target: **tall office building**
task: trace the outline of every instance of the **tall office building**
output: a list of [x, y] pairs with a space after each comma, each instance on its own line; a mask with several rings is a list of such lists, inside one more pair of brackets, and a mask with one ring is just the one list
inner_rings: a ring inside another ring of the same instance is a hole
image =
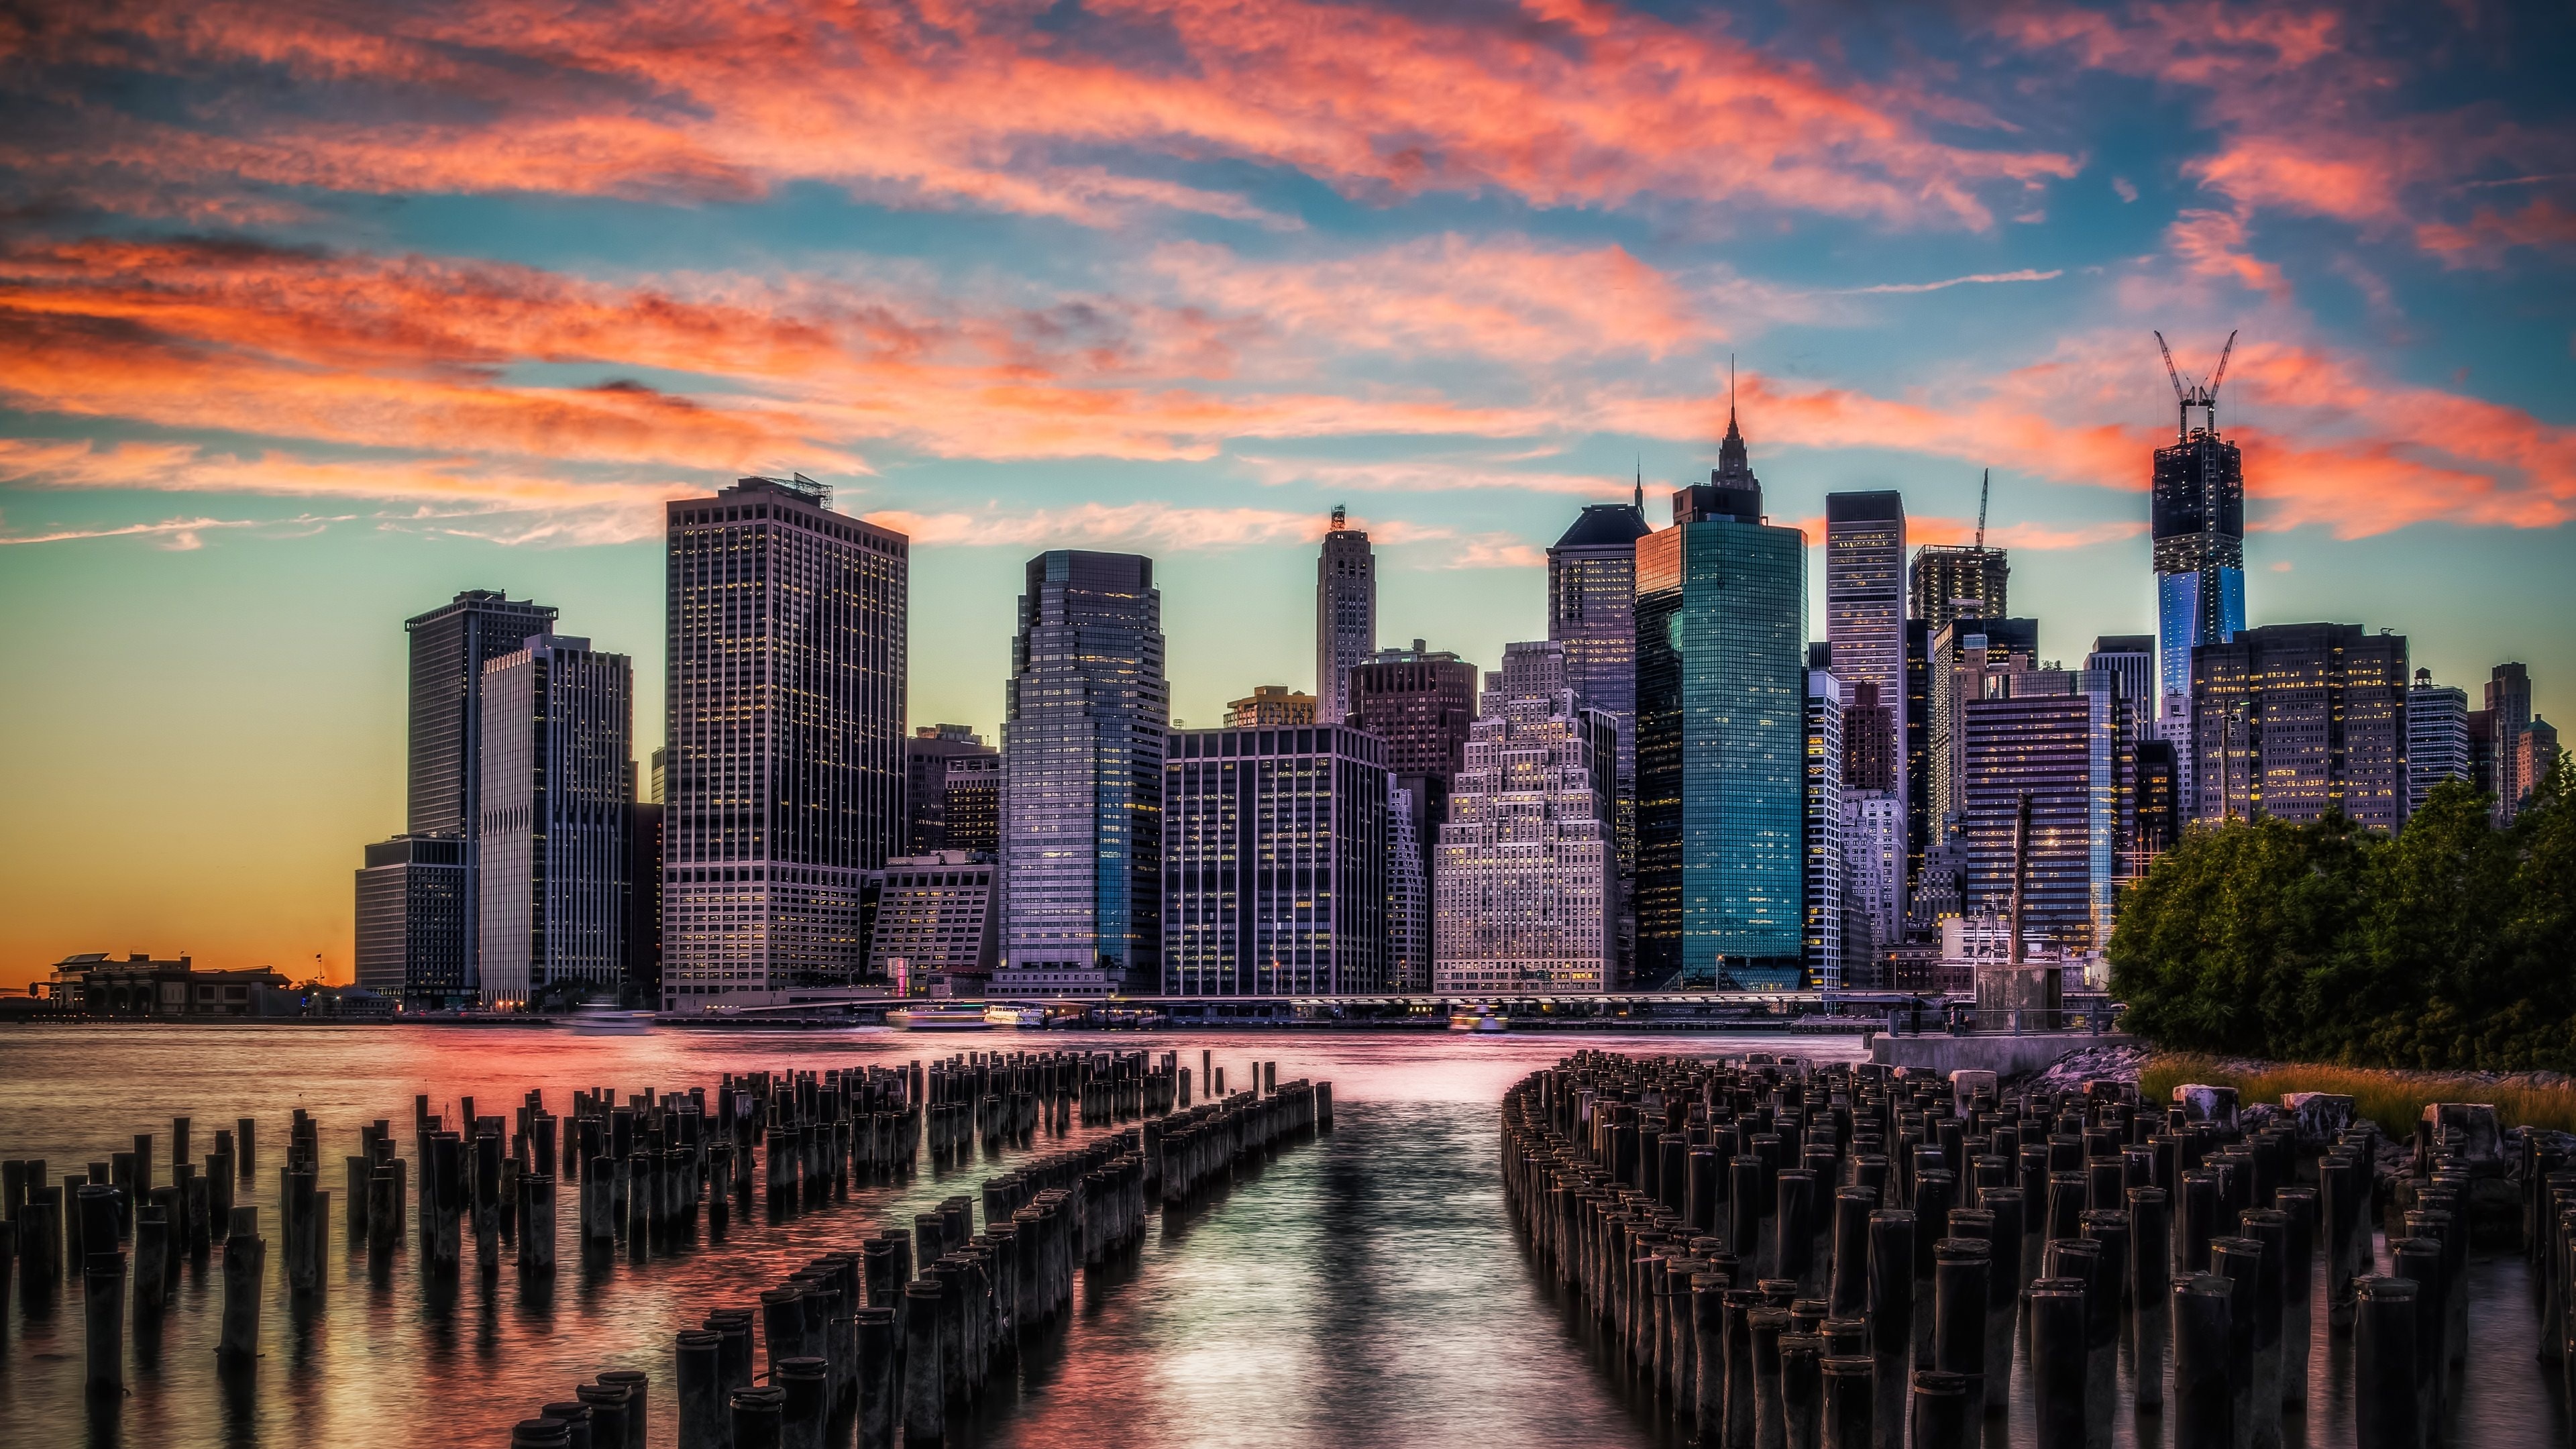
[[1568, 650], [1552, 642], [1507, 644], [1502, 669], [1491, 675], [1451, 794], [1449, 819], [1439, 827], [1434, 890], [1434, 990], [1446, 994], [1599, 992], [1617, 986], [1615, 797], [1618, 724], [1607, 712], [1582, 708], [1569, 684]]
[[2003, 691], [2003, 677], [2035, 668], [2039, 633], [2036, 619], [1964, 617], [1937, 626], [1930, 637], [1928, 667], [1930, 722], [1926, 740], [1927, 803], [1937, 839], [1961, 826], [1965, 804], [1965, 757], [1964, 712], [1966, 704]]
[[2458, 687], [2433, 684], [2430, 669], [2418, 668], [2407, 697], [2408, 815], [2419, 812], [2433, 789], [2444, 780], [2471, 778], [2469, 715], [2466, 692]]
[[1844, 979], [1846, 986], [1875, 987], [1882, 983], [1878, 965], [1886, 950], [1903, 943], [1907, 912], [1901, 887], [1906, 853], [1905, 817], [1890, 791], [1847, 788], [1841, 800], [1842, 842], [1845, 889], [1862, 929], [1846, 929], [1843, 945]]
[[2532, 720], [2531, 689], [2526, 666], [2515, 661], [2494, 666], [2484, 691], [2484, 706], [2488, 717], [2492, 784], [2496, 801], [2494, 816], [2499, 826], [2511, 823], [2534, 782], [2523, 777], [2519, 736]]
[[925, 855], [952, 848], [946, 837], [945, 791], [950, 762], [961, 757], [998, 757], [998, 749], [983, 742], [970, 726], [944, 723], [917, 727], [906, 743], [906, 854]]
[[998, 753], [954, 756], [946, 760], [942, 794], [941, 849], [962, 852], [986, 860], [997, 859], [999, 849], [1002, 789], [1004, 778], [1003, 762]]
[[1633, 502], [1585, 506], [1576, 520], [1548, 551], [1548, 639], [1564, 645], [1568, 683], [1579, 707], [1599, 710], [1612, 717], [1619, 731], [1618, 777], [1621, 783], [1623, 871], [1633, 869], [1633, 814], [1635, 679], [1635, 544], [1651, 531], [1644, 519], [1641, 482]]
[[2131, 775], [2130, 833], [2121, 873], [2128, 877], [2144, 876], [2156, 858], [2177, 843], [2185, 813], [2180, 809], [2174, 746], [2167, 740], [2143, 737], [2148, 722], [2142, 717], [2133, 717], [2130, 727], [2135, 738]]
[[746, 478], [714, 495], [668, 503], [664, 923], [664, 1009], [691, 1010], [777, 1001], [788, 990], [855, 985], [866, 971], [863, 905], [869, 874], [903, 847], [909, 543], [905, 535], [831, 510], [829, 489], [801, 478]]
[[1318, 557], [1316, 599], [1316, 718], [1323, 723], [1341, 723], [1350, 709], [1346, 678], [1350, 669], [1368, 658], [1376, 649], [1377, 595], [1373, 553], [1366, 532], [1348, 528], [1345, 510], [1336, 505]]
[[1259, 685], [1250, 695], [1228, 702], [1227, 728], [1243, 728], [1312, 725], [1316, 724], [1317, 700], [1315, 696], [1280, 685]]
[[1638, 974], [1645, 983], [1707, 987], [1793, 987], [1801, 971], [1805, 612], [1804, 539], [1796, 529], [1768, 526], [1740, 431], [1732, 417], [1712, 481], [1676, 491], [1672, 526], [1638, 541]]
[[2008, 550], [1980, 545], [1926, 545], [1916, 551], [1911, 569], [1909, 589], [1909, 617], [1932, 629], [1960, 618], [1998, 618], [2008, 616]]
[[[1906, 657], [1908, 594], [1906, 521], [1901, 494], [1891, 490], [1827, 494], [1825, 547], [1827, 639], [1831, 646], [1831, 667], [1855, 705], [1866, 687], [1873, 715], [1845, 718], [1846, 752], [1874, 763], [1883, 757], [1890, 773], [1865, 788], [1894, 790], [1893, 768], [1903, 757], [1906, 723]], [[1865, 721], [1873, 737], [1864, 740], [1857, 725]]]
[[2292, 624], [2241, 630], [2233, 641], [2200, 645], [2195, 651], [2190, 705], [2197, 791], [2192, 818], [2219, 821], [2263, 816], [2309, 824], [2336, 810], [2368, 829], [2392, 833], [2404, 823], [2410, 791], [2407, 754], [2407, 639], [2350, 625]]
[[2109, 938], [2118, 866], [2122, 706], [2111, 674], [2088, 670], [2074, 680], [2075, 692], [2013, 694], [1970, 701], [1964, 706], [1964, 833], [1967, 867], [1962, 903], [1966, 914], [2005, 915], [2013, 883], [2016, 815], [2023, 796], [2032, 802], [2024, 932], [2073, 953], [2102, 946]]
[[1930, 807], [1930, 625], [1920, 617], [1906, 620], [1905, 715], [1903, 767], [1899, 781], [1906, 856], [1901, 892], [1903, 909], [1911, 919], [1911, 883], [1919, 878], [1927, 851], [1937, 836], [1937, 820]]
[[466, 865], [468, 844], [457, 835], [409, 834], [366, 846], [363, 867], [356, 872], [355, 984], [395, 1000], [408, 1009], [436, 1009], [466, 1005], [471, 998], [465, 933], [472, 876]]
[[1802, 944], [1808, 985], [1825, 991], [1843, 987], [1843, 929], [1846, 900], [1842, 767], [1845, 755], [1845, 684], [1834, 672], [1811, 659], [1806, 675], [1802, 834], [1803, 906]]
[[2561, 753], [2558, 731], [2544, 719], [2535, 715], [2517, 735], [2515, 749], [2515, 776], [2522, 792], [2517, 804], [2517, 816], [2556, 767]]
[[632, 663], [625, 655], [594, 651], [586, 638], [543, 634], [486, 665], [482, 681], [478, 851], [480, 998], [485, 1007], [525, 1007], [556, 987], [615, 998], [627, 973], [626, 928], [631, 903]]
[[1161, 985], [1162, 786], [1170, 711], [1159, 597], [1150, 559], [1137, 555], [1057, 549], [1028, 561], [1006, 702], [1002, 820], [1003, 961], [991, 987], [996, 995], [1089, 995], [1156, 991]]
[[1450, 784], [1463, 764], [1465, 743], [1477, 712], [1477, 670], [1450, 651], [1429, 651], [1425, 640], [1414, 639], [1410, 648], [1383, 649], [1349, 671], [1349, 712], [1346, 722], [1386, 740], [1393, 787], [1409, 793], [1427, 900], [1436, 900], [1438, 829], [1448, 817]]
[[1427, 827], [1416, 791], [1391, 784], [1388, 807], [1388, 873], [1389, 991], [1413, 993], [1428, 992], [1432, 984], [1432, 906], [1428, 883], [1428, 852], [1423, 843]]
[[2231, 642], [2245, 626], [2243, 558], [2244, 490], [2241, 450], [2216, 432], [2213, 390], [2196, 388], [2186, 393], [2179, 410], [2177, 443], [2154, 451], [2151, 490], [2151, 527], [2159, 613], [2158, 645], [2160, 710], [2166, 714], [2188, 709], [2193, 691], [2193, 650], [2204, 645]]
[[467, 873], [461, 951], [467, 992], [476, 988], [479, 946], [476, 835], [480, 818], [481, 672], [488, 661], [520, 649], [527, 638], [552, 632], [557, 610], [527, 601], [511, 601], [499, 590], [465, 590], [448, 605], [408, 619], [410, 691], [407, 834], [452, 836], [464, 842], [463, 865]]
[[1166, 994], [1200, 996], [1278, 996], [1382, 993], [1391, 985], [1389, 792], [1386, 742], [1347, 725], [1174, 731], [1162, 771], [1163, 848], [1161, 990]]

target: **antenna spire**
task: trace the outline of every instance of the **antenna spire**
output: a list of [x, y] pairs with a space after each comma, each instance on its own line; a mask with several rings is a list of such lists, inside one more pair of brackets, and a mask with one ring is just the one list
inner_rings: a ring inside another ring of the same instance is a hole
[[1633, 505], [1642, 516], [1643, 501], [1642, 488], [1642, 453], [1638, 455]]
[[1730, 352], [1729, 366], [1730, 430], [1735, 426], [1737, 407], [1736, 355]]
[[1981, 478], [1980, 501], [1975, 546], [1977, 552], [1981, 557], [1985, 549], [1984, 541], [1986, 530], [1991, 477], [1991, 468], [1984, 470]]
[[1330, 529], [1337, 532], [1345, 529], [1347, 525], [1346, 507], [1341, 504], [1336, 504], [1332, 510], [1330, 521]]

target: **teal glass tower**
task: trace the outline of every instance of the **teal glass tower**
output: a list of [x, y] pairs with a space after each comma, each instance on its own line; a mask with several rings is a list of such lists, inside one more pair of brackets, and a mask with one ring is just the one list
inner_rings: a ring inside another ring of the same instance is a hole
[[1805, 546], [1800, 531], [1763, 522], [1761, 490], [1732, 415], [1712, 481], [1675, 491], [1672, 526], [1637, 540], [1638, 977], [1641, 984], [1692, 989], [1794, 989], [1802, 982], [1802, 832], [1806, 623]]

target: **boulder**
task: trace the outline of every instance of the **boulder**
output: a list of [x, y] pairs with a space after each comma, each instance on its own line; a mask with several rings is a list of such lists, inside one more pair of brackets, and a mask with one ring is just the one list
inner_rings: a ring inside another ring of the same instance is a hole
[[2496, 1109], [2492, 1104], [2461, 1103], [2427, 1103], [2419, 1124], [2418, 1140], [2429, 1144], [2435, 1154], [2460, 1161], [2474, 1174], [2495, 1174], [2504, 1171], [2503, 1133]]
[[2236, 1088], [2229, 1086], [2198, 1084], [2180, 1084], [2173, 1089], [2172, 1101], [2184, 1109], [2186, 1122], [2210, 1122], [2226, 1133], [2234, 1133], [2239, 1127], [2238, 1094]]
[[1961, 1069], [1952, 1071], [1949, 1075], [1955, 1107], [1962, 1116], [1966, 1115], [1975, 1096], [1981, 1091], [1992, 1097], [1997, 1091], [1997, 1073], [1987, 1070]]
[[2284, 1113], [2296, 1127], [2302, 1149], [2318, 1150], [2334, 1142], [2337, 1134], [2352, 1126], [2355, 1116], [2355, 1099], [2348, 1095], [2317, 1092], [2295, 1092], [2283, 1095], [2281, 1102]]

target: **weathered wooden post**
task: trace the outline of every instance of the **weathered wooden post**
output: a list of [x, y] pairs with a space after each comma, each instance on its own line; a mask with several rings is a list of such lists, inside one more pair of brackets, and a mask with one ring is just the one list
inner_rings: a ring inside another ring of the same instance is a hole
[[1874, 1362], [1866, 1356], [1837, 1356], [1825, 1358], [1821, 1365], [1824, 1401], [1821, 1422], [1821, 1449], [1874, 1449], [1872, 1424], [1875, 1406]]
[[246, 1367], [257, 1357], [266, 1244], [258, 1234], [258, 1209], [254, 1205], [232, 1208], [224, 1253], [224, 1295], [218, 1353], [220, 1364], [236, 1368]]
[[784, 1395], [781, 1411], [780, 1449], [825, 1449], [828, 1412], [829, 1363], [823, 1357], [799, 1356], [779, 1361], [775, 1378]]
[[1907, 1389], [1912, 1375], [1915, 1214], [1904, 1210], [1880, 1210], [1870, 1216], [1869, 1306], [1872, 1357], [1876, 1367], [1876, 1400], [1873, 1421], [1879, 1449], [1904, 1449], [1909, 1416]]
[[2421, 1285], [2408, 1278], [2372, 1275], [2356, 1279], [2354, 1418], [2357, 1449], [2424, 1449], [2423, 1427], [2427, 1416], [2419, 1401], [2416, 1332]]
[[2030, 1288], [2030, 1378], [2037, 1449], [2084, 1449], [2088, 1424], [2087, 1282], [2077, 1278], [2049, 1277], [2034, 1280]]
[[936, 1446], [943, 1442], [945, 1429], [941, 1323], [943, 1293], [939, 1282], [918, 1278], [904, 1287], [905, 1336], [903, 1374], [905, 1441], [908, 1446]]
[[2232, 1449], [2236, 1442], [2237, 1405], [2230, 1349], [2236, 1338], [2234, 1319], [2235, 1284], [2223, 1277], [2203, 1274], [2180, 1278], [2171, 1288], [2174, 1361], [2171, 1423], [2175, 1449]]
[[1960, 1375], [1967, 1401], [1966, 1410], [1970, 1422], [1981, 1422], [1984, 1417], [1992, 1245], [1980, 1239], [1942, 1238], [1935, 1242], [1935, 1368]]
[[730, 1442], [730, 1419], [722, 1387], [720, 1357], [722, 1335], [711, 1330], [684, 1330], [677, 1334], [674, 1377], [678, 1400], [677, 1449], [726, 1449]]

